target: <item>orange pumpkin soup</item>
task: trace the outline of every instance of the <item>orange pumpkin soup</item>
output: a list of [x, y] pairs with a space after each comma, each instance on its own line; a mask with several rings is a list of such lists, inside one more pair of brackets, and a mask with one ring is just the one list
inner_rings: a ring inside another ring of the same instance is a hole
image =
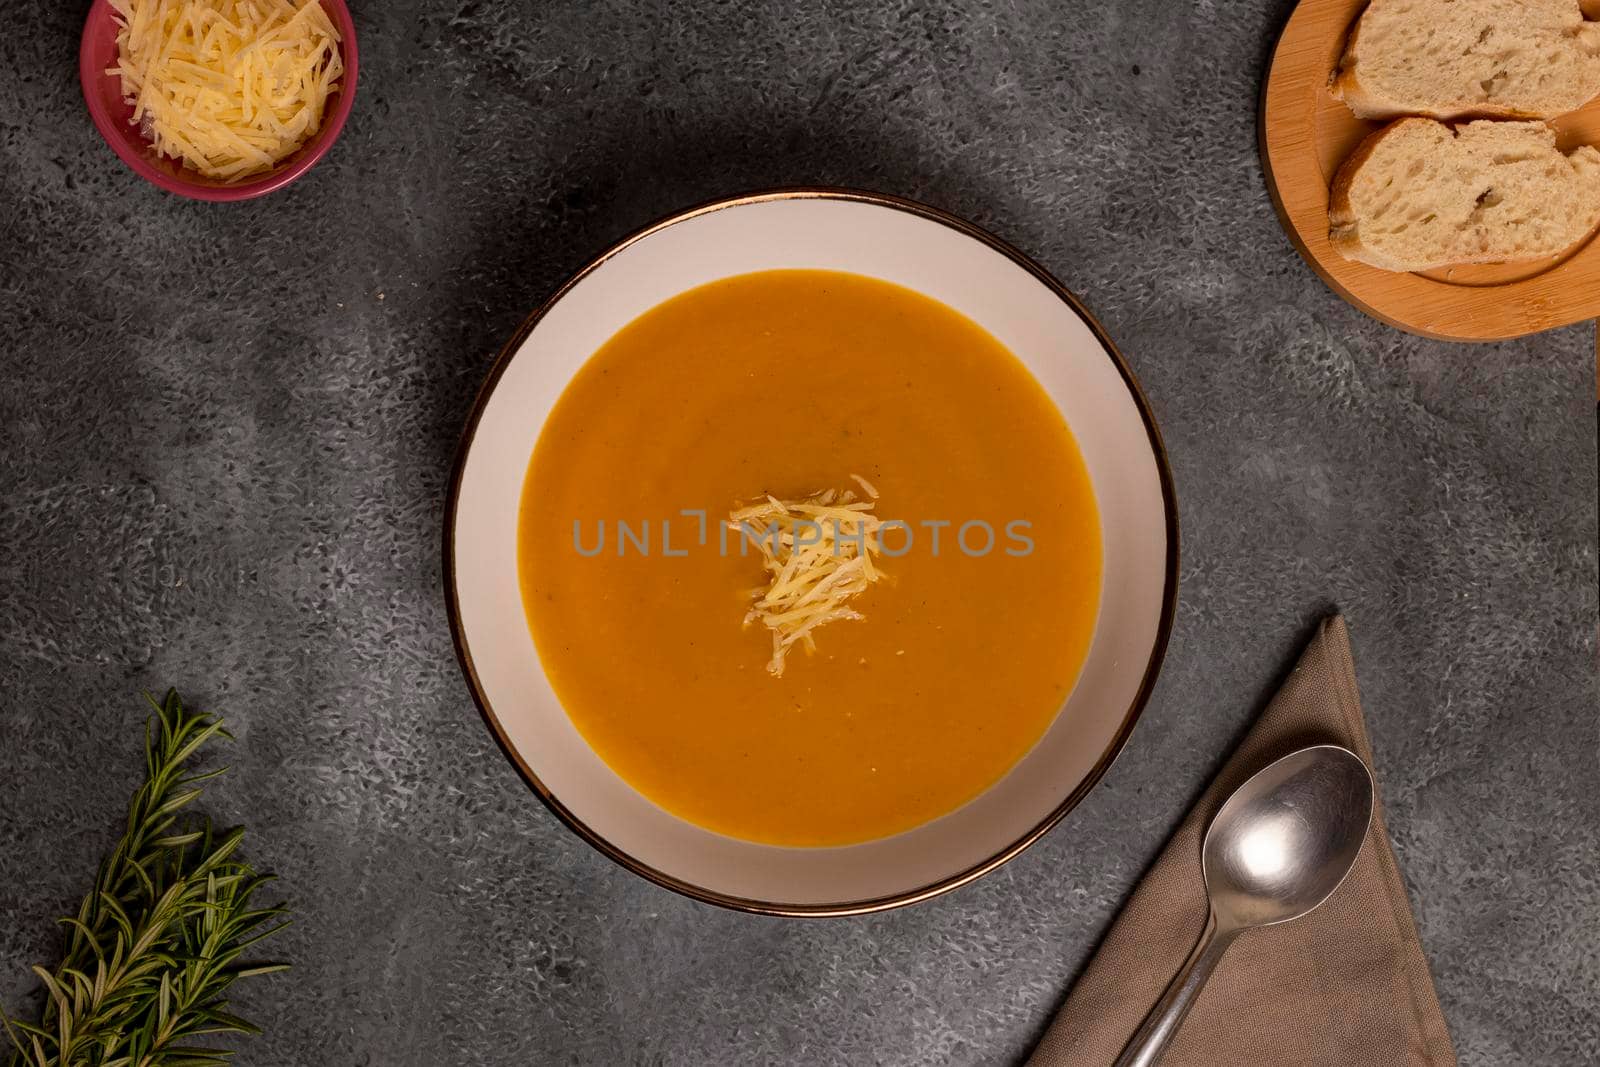
[[[539, 438], [525, 482], [520, 516], [520, 581], [542, 667], [575, 726], [606, 763], [643, 795], [686, 821], [738, 838], [789, 846], [840, 846], [891, 835], [951, 812], [998, 780], [1038, 741], [1064, 702], [1087, 655], [1100, 595], [1101, 546], [1098, 514], [1086, 469], [1063, 417], [1023, 365], [983, 328], [946, 306], [900, 286], [843, 272], [783, 270], [738, 276], [690, 290], [634, 319], [588, 360], [558, 400]], [[770, 579], [749, 539], [725, 525], [731, 510], [768, 496], [795, 502], [829, 489], [867, 500], [871, 488], [883, 545], [872, 561], [884, 576], [849, 599], [851, 613], [812, 630], [813, 651], [796, 644], [775, 676], [772, 634], [746, 616]]]

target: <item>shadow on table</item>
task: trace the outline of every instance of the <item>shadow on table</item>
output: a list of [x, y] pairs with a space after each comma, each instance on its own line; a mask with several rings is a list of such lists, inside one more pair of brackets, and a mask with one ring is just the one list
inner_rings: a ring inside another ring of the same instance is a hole
[[[1025, 244], [1028, 234], [1013, 232], [1028, 212], [1010, 182], [985, 172], [981, 159], [934, 144], [923, 130], [886, 120], [869, 129], [814, 110], [804, 115], [745, 112], [737, 119], [713, 116], [692, 130], [664, 123], [642, 130], [637, 116], [619, 114], [614, 124], [601, 114], [548, 151], [538, 161], [555, 189], [542, 203], [527, 201], [528, 193], [509, 190], [502, 209], [470, 242], [473, 269], [440, 272], [449, 279], [442, 294], [453, 307], [486, 309], [463, 340], [463, 356], [479, 362], [452, 406], [462, 425], [478, 388], [498, 352], [523, 320], [572, 275], [621, 238], [668, 215], [706, 201], [779, 186], [815, 185], [842, 186], [907, 196], [953, 212]], [[615, 135], [594, 133], [615, 127]]]

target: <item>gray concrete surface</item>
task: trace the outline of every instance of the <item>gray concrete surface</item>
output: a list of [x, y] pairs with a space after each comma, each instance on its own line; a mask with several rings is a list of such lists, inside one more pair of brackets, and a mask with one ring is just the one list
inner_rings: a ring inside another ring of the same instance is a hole
[[[209, 810], [250, 824], [249, 854], [278, 871], [301, 920], [279, 946], [298, 966], [247, 991], [241, 1009], [267, 1027], [238, 1060], [257, 1065], [620, 1064], [1008, 1064], [1024, 1054], [1166, 832], [1260, 706], [1317, 617], [1336, 606], [1348, 613], [1395, 841], [1461, 1060], [1471, 1065], [1579, 1065], [1600, 1061], [1600, 730], [1596, 709], [1596, 443], [1593, 327], [1478, 348], [1425, 341], [1371, 322], [1322, 286], [1281, 235], [1264, 191], [1255, 148], [1255, 97], [1281, 0], [792, 4], [358, 1], [363, 76], [353, 122], [330, 158], [297, 187], [254, 204], [205, 207], [158, 194], [119, 164], [88, 124], [75, 79], [82, 0], [10, 0], [0, 57], [0, 999], [22, 1003], [29, 964], [55, 957], [53, 919], [84, 889], [136, 777], [140, 689], [175, 686], [227, 714], [239, 737]], [[441, 505], [456, 434], [499, 343], [562, 278], [611, 240], [669, 210], [719, 194], [797, 181], [848, 184], [907, 194], [970, 217], [1039, 256], [1095, 308], [1144, 381], [1170, 443], [1183, 510], [1182, 610], [1161, 686], [1129, 748], [1097, 793], [1036, 849], [977, 885], [923, 906], [857, 921], [791, 923], [726, 914], [664, 893], [612, 866], [564, 831], [522, 785], [478, 719], [453, 660], [439, 588]]]

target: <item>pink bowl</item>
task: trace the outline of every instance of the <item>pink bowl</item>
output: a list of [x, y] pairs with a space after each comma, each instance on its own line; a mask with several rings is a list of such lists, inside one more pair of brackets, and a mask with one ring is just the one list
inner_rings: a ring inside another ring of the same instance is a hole
[[354, 23], [344, 0], [320, 0], [342, 37], [341, 50], [345, 69], [339, 92], [330, 95], [322, 127], [310, 141], [267, 173], [230, 184], [207, 178], [171, 159], [159, 156], [137, 127], [129, 123], [134, 109], [122, 97], [120, 78], [104, 72], [117, 63], [117, 26], [108, 0], [93, 0], [85, 25], [80, 48], [80, 81], [93, 123], [113, 150], [136, 172], [162, 189], [190, 198], [208, 201], [237, 201], [259, 197], [292, 183], [318, 162], [336, 140], [350, 112], [356, 88], [358, 60]]

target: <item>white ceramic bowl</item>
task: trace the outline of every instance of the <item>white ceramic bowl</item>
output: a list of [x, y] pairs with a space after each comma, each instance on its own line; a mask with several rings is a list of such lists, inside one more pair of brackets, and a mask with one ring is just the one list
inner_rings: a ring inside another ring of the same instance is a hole
[[[1155, 680], [1176, 605], [1177, 513], [1159, 434], [1133, 376], [1087, 311], [1040, 267], [982, 230], [922, 205], [873, 194], [807, 188], [742, 197], [686, 211], [625, 240], [579, 273], [517, 331], [493, 369], [466, 429], [446, 513], [446, 583], [452, 626], [464, 671], [486, 720], [528, 783], [564, 822], [602, 852], [640, 875], [701, 900], [744, 910], [791, 915], [852, 914], [910, 903], [963, 884], [1005, 862], [1046, 832], [1098, 781], [1126, 740]], [[943, 818], [890, 838], [839, 848], [781, 848], [732, 839], [689, 824], [654, 805], [613, 772], [586, 744], [552, 693], [529, 632], [516, 578], [518, 506], [526, 469], [543, 423], [570, 379], [592, 353], [629, 321], [679, 292], [727, 276], [775, 268], [832, 269], [878, 277], [932, 296], [981, 324], [1024, 362], [1060, 408], [1076, 436], [1098, 499], [1104, 537], [1103, 596], [1085, 668], [1063, 709], [1037, 746], [987, 792]]]

